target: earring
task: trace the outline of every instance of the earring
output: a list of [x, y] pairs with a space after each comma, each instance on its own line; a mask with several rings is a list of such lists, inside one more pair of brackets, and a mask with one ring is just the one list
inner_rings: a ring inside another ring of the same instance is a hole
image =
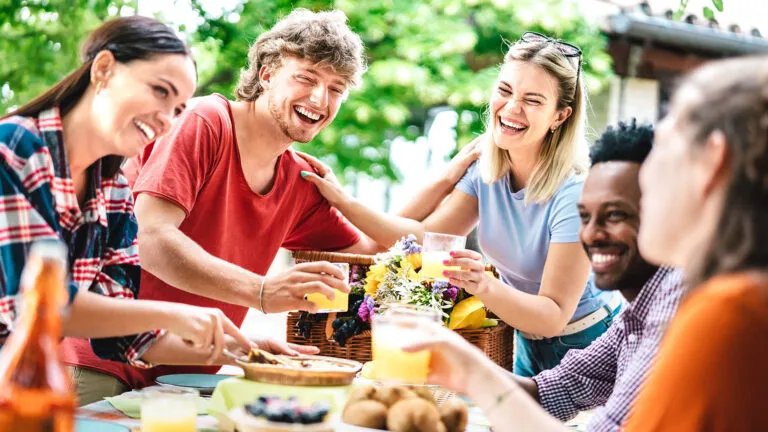
[[103, 86], [103, 82], [99, 82], [96, 84], [96, 88], [95, 91], [96, 95], [100, 94], [102, 90]]
[[557, 128], [557, 126], [555, 126], [551, 129], [551, 133], [554, 134]]

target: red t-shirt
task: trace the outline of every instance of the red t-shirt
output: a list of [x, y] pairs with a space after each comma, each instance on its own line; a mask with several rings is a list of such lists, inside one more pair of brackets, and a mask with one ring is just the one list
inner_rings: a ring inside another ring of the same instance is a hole
[[[208, 252], [215, 256], [259, 274], [266, 274], [280, 247], [292, 250], [339, 250], [353, 245], [360, 240], [359, 232], [319, 194], [313, 184], [301, 178], [300, 171], [313, 169], [290, 149], [283, 153], [278, 160], [274, 185], [268, 193], [261, 195], [251, 190], [243, 173], [230, 104], [221, 94], [197, 99], [195, 106], [176, 120], [169, 134], [148, 147], [138, 156], [127, 163], [124, 170], [135, 195], [146, 193], [168, 200], [184, 210], [187, 216], [178, 228]], [[94, 355], [87, 340], [65, 339], [63, 354], [65, 363], [95, 369], [116, 376], [134, 388], [152, 384], [156, 376], [171, 373], [215, 373], [219, 367], [174, 367], [162, 366], [144, 371], [121, 363], [101, 360]], [[170, 301], [221, 309], [236, 325], [241, 326], [249, 308], [196, 295], [170, 286], [143, 270], [139, 298]]]

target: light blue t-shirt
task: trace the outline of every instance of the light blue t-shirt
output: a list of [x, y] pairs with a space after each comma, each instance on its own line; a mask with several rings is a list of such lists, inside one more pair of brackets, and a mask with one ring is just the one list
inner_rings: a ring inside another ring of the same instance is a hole
[[[481, 180], [478, 163], [473, 163], [456, 186], [459, 190], [477, 198], [479, 211], [478, 240], [481, 250], [489, 261], [498, 269], [503, 281], [520, 290], [530, 294], [538, 294], [550, 243], [566, 243], [579, 242], [580, 217], [577, 206], [584, 181], [574, 178], [566, 180], [551, 200], [544, 204], [534, 203], [524, 204], [525, 189], [516, 192], [512, 191], [508, 175], [489, 185]], [[572, 319], [578, 319], [607, 304], [618, 293], [599, 290], [595, 285], [591, 274]]]

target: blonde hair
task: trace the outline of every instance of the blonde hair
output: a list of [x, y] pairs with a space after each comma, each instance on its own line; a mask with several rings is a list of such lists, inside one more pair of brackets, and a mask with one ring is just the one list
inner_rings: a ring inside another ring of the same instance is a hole
[[264, 66], [279, 68], [284, 57], [291, 56], [311, 61], [317, 65], [329, 67], [345, 79], [350, 87], [357, 86], [367, 67], [363, 54], [364, 48], [360, 36], [353, 32], [346, 24], [347, 18], [343, 12], [336, 10], [316, 13], [299, 7], [274, 25], [271, 29], [261, 35], [250, 48], [248, 54], [249, 66], [241, 72], [239, 82], [235, 90], [235, 95], [238, 100], [255, 101], [264, 91], [259, 78], [259, 71]]
[[[586, 174], [589, 165], [588, 147], [583, 135], [585, 124], [586, 93], [583, 86], [583, 79], [579, 79], [576, 65], [563, 55], [552, 42], [520, 42], [511, 45], [504, 59], [504, 64], [511, 61], [529, 62], [540, 66], [559, 82], [557, 109], [572, 107], [572, 114], [553, 132], [548, 132], [541, 147], [539, 158], [527, 183], [525, 198], [526, 203], [543, 203], [550, 200], [569, 176]], [[495, 145], [494, 140], [488, 140], [480, 159], [479, 166], [482, 179], [485, 183], [494, 183], [511, 172], [511, 162], [507, 151]]]

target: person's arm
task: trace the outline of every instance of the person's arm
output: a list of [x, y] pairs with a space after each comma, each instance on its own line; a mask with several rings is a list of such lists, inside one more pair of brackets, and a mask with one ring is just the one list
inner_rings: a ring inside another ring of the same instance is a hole
[[[418, 221], [422, 221], [432, 214], [437, 207], [453, 190], [455, 185], [462, 177], [472, 163], [479, 158], [485, 134], [483, 134], [466, 145], [454, 156], [445, 170], [436, 178], [427, 182], [404, 207], [395, 213], [397, 216]], [[330, 167], [318, 159], [306, 153], [296, 152], [314, 168], [318, 176], [334, 185], [337, 190], [342, 190], [338, 181]]]
[[426, 382], [466, 395], [477, 404], [488, 417], [495, 431], [565, 431], [569, 430], [556, 419], [548, 415], [531, 396], [531, 389], [525, 389], [517, 384], [518, 379], [494, 363], [476, 347], [472, 345], [457, 333], [437, 323], [431, 323], [420, 327], [423, 334], [415, 344], [404, 347], [405, 351], [412, 352], [427, 350], [431, 351], [430, 362], [430, 373]]
[[139, 222], [139, 249], [143, 268], [170, 285], [195, 294], [235, 304], [258, 308], [258, 295], [262, 280], [260, 276], [243, 268], [211, 255], [178, 228], [186, 216], [183, 209], [171, 202], [148, 193], [141, 193], [136, 200], [135, 212]]
[[423, 187], [396, 213], [398, 216], [419, 221], [423, 221], [434, 212], [436, 208], [440, 205], [453, 190], [456, 184], [464, 175], [470, 165], [479, 158], [486, 134], [482, 134], [466, 145], [459, 151], [439, 177], [429, 182]]
[[[316, 311], [316, 305], [304, 299], [304, 295], [313, 292], [318, 292], [329, 297], [333, 296], [333, 289], [348, 292], [349, 288], [340, 270], [326, 262], [305, 263], [294, 266], [282, 273], [267, 277], [261, 276], [212, 255], [179, 230], [179, 226], [185, 217], [184, 211], [173, 203], [147, 193], [142, 193], [137, 198], [135, 211], [140, 223], [139, 238], [141, 261], [144, 269], [170, 285], [195, 294], [272, 313], [294, 310]], [[264, 294], [259, 294], [263, 286]]]
[[[478, 206], [476, 198], [459, 190], [454, 190], [436, 210], [425, 220], [421, 222], [373, 210], [351, 197], [345, 197], [345, 203], [335, 205], [349, 221], [381, 246], [386, 248], [390, 247], [403, 236], [414, 234], [420, 242], [424, 233], [430, 231], [460, 235], [467, 235], [477, 223], [478, 215]], [[340, 251], [342, 252], [354, 252], [354, 247]]]
[[580, 243], [555, 243], [550, 245], [543, 273], [539, 295], [525, 293], [485, 273], [482, 255], [470, 250], [456, 251], [446, 264], [450, 266], [461, 266], [462, 270], [449, 271], [450, 282], [455, 286], [460, 287], [477, 296], [501, 319], [519, 330], [547, 337], [556, 337], [569, 322], [577, 306], [589, 276], [590, 266], [587, 258]]
[[490, 370], [484, 365], [477, 365], [482, 369], [481, 376], [470, 385], [467, 394], [482, 410], [493, 426], [493, 431], [515, 431], [519, 432], [530, 431], [558, 431], [562, 432], [571, 430], [555, 418], [547, 414], [538, 404], [525, 389], [518, 385], [515, 378], [508, 374], [499, 374], [497, 370]]
[[[201, 364], [213, 362], [219, 357], [225, 346], [225, 339], [246, 350], [252, 345], [249, 340], [220, 310], [159, 301], [116, 299], [86, 291], [78, 293], [67, 312], [63, 316], [63, 335], [70, 337], [90, 338], [95, 353], [102, 358], [130, 363], [140, 367], [146, 366], [146, 362], [159, 363], [151, 353], [164, 352], [163, 364]], [[176, 340], [184, 345], [184, 351], [179, 355], [168, 354], [164, 343], [157, 347], [161, 340]]]
[[556, 367], [542, 372], [531, 379], [537, 390], [536, 398], [545, 410], [562, 421], [566, 421], [576, 416], [579, 412], [589, 410], [606, 404], [614, 389], [616, 377], [619, 348], [624, 335], [621, 315], [603, 334], [586, 348], [579, 350], [570, 350]]
[[[403, 236], [413, 233], [420, 241], [425, 231], [432, 231], [462, 235], [468, 234], [477, 222], [478, 214], [477, 198], [462, 191], [456, 191], [454, 187], [469, 166], [479, 155], [478, 139], [464, 148], [460, 154], [455, 157], [442, 179], [431, 183], [422, 190], [396, 215], [379, 212], [369, 208], [354, 198], [347, 195], [339, 185], [330, 169], [319, 161], [309, 156], [302, 155], [319, 173], [302, 172], [302, 176], [315, 185], [320, 193], [354, 225], [382, 248], [388, 248]], [[352, 247], [341, 251], [346, 252], [360, 253], [361, 247]]]
[[[134, 300], [138, 298], [141, 273], [136, 238], [138, 227], [133, 210], [133, 199], [123, 177], [116, 177], [112, 186], [103, 188], [106, 199], [113, 204], [108, 209], [108, 223], [100, 270], [86, 292], [82, 289], [75, 301], [65, 330], [72, 332], [87, 331], [95, 354], [104, 359], [127, 362], [139, 366], [145, 366], [142, 362], [143, 355], [166, 330], [176, 334], [210, 361], [223, 350], [224, 335], [229, 334], [245, 346], [249, 346], [249, 341], [220, 310], [165, 302]], [[79, 270], [77, 260], [72, 271], [74, 282], [89, 272]], [[99, 338], [94, 335], [100, 332], [112, 337]]]
[[486, 305], [503, 320], [517, 329], [546, 337], [553, 337], [559, 334], [571, 319], [585, 288], [590, 272], [590, 264], [579, 240], [579, 232], [581, 223], [577, 208], [582, 182], [573, 182], [564, 185], [551, 200], [547, 225], [543, 227], [550, 243], [543, 269], [541, 282], [538, 294], [528, 294], [489, 276], [484, 270], [482, 256], [472, 251], [458, 251], [447, 265], [461, 266], [463, 270], [448, 272], [454, 285], [464, 288], [481, 298]]

